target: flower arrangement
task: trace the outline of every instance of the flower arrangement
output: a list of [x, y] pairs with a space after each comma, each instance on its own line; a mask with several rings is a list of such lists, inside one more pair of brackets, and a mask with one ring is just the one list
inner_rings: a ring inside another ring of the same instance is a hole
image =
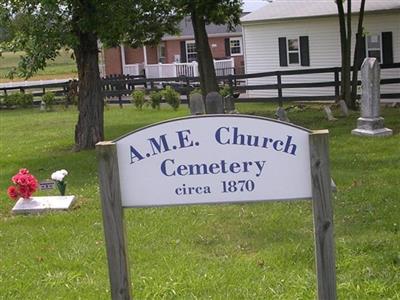
[[38, 182], [36, 178], [31, 174], [30, 174], [28, 169], [23, 168], [19, 170], [19, 172], [15, 175], [11, 179], [14, 185], [10, 186], [7, 191], [8, 196], [13, 200], [16, 200], [21, 197], [25, 199], [31, 198], [32, 194], [37, 190], [38, 186]]
[[65, 176], [68, 175], [68, 171], [64, 169], [54, 172], [51, 176], [51, 179], [55, 181], [61, 196], [64, 196], [65, 194], [66, 187], [66, 183], [64, 180]]

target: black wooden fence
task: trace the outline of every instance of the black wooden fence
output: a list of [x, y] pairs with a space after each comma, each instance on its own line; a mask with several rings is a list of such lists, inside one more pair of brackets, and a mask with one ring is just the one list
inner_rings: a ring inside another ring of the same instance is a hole
[[[340, 67], [333, 67], [331, 68], [324, 68], [280, 71], [266, 72], [250, 74], [217, 76], [217, 78], [220, 84], [228, 84], [234, 93], [239, 96], [235, 102], [269, 102], [298, 101], [335, 100], [340, 98]], [[184, 97], [183, 102], [187, 102], [189, 94], [194, 88], [199, 87], [199, 78], [183, 76], [170, 78], [145, 78], [145, 76], [123, 76], [119, 75], [102, 78], [102, 86], [105, 99], [110, 102], [118, 102], [121, 106], [127, 96], [128, 98], [137, 87], [148, 91], [159, 90], [167, 85], [171, 85], [175, 89]], [[30, 93], [37, 97], [42, 95], [47, 91], [51, 91], [60, 96], [67, 96], [71, 86], [71, 81], [67, 82], [24, 86], [4, 87], [0, 88], [4, 95], [17, 91]], [[325, 74], [328, 73], [333, 74], [333, 80], [314, 82], [283, 83], [282, 78], [284, 76], [315, 74]], [[331, 87], [333, 92], [329, 95], [295, 96], [285, 96], [285, 91], [292, 89], [299, 88], [315, 89], [322, 87]], [[389, 78], [381, 79], [381, 85], [394, 84], [400, 84], [400, 62], [388, 65], [381, 65], [381, 70], [391, 69], [399, 70], [393, 78]], [[270, 97], [245, 97], [242, 93], [254, 90], [275, 90], [278, 96]], [[261, 84], [248, 84], [248, 82], [255, 78], [263, 80], [263, 78], [274, 79], [275, 83]], [[400, 99], [400, 89], [394, 93], [386, 94], [382, 93], [380, 98], [387, 99]]]

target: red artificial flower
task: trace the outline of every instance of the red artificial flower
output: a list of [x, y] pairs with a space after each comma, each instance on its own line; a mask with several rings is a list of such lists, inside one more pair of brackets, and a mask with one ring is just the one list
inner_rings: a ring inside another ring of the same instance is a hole
[[8, 196], [13, 200], [16, 200], [18, 198], [18, 194], [17, 189], [15, 186], [10, 186], [9, 188], [8, 186], [7, 192]]
[[19, 174], [24, 175], [25, 175], [29, 174], [29, 170], [25, 168], [23, 168], [19, 170]]
[[38, 186], [38, 182], [36, 178], [31, 174], [30, 175], [29, 170], [25, 169], [20, 169], [18, 173], [12, 177], [12, 182], [17, 186], [10, 186], [8, 189], [8, 195], [11, 199], [15, 200], [19, 197], [28, 198], [30, 198], [35, 191], [37, 190]]
[[20, 186], [18, 190], [18, 191], [22, 198], [26, 198], [24, 199], [30, 198], [30, 197], [32, 194], [28, 186]]

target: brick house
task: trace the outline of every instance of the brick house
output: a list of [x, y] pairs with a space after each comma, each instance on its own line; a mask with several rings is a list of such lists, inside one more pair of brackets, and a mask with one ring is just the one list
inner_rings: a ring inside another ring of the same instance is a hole
[[[175, 36], [169, 35], [165, 35], [157, 46], [147, 46], [139, 48], [132, 48], [127, 46], [121, 45], [119, 47], [102, 49], [100, 60], [101, 62], [100, 68], [102, 75], [121, 74], [129, 74], [134, 75], [141, 74], [144, 68], [147, 75], [151, 69], [165, 67], [172, 64], [195, 64], [197, 56], [192, 23], [190, 17], [186, 17], [179, 23], [180, 35]], [[212, 54], [216, 63], [216, 69], [226, 68], [232, 68], [232, 72], [238, 73], [242, 71], [244, 63], [243, 60], [243, 53], [242, 30], [241, 26], [237, 26], [230, 31], [226, 25], [219, 25], [211, 24], [206, 26], [209, 39], [209, 43]]]

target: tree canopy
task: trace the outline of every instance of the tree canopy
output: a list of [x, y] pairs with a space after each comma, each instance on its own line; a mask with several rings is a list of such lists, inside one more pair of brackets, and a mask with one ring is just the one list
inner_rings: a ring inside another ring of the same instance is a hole
[[75, 145], [77, 150], [88, 148], [93, 148], [96, 143], [104, 138], [103, 119], [103, 104], [98, 66], [98, 40], [106, 45], [113, 46], [124, 43], [134, 46], [142, 44], [154, 44], [166, 33], [176, 33], [177, 22], [182, 18], [177, 10], [171, 5], [171, 1], [165, 0], [152, 1], [148, 0], [135, 1], [117, 0], [110, 1], [106, 0], [0, 0], [0, 27], [7, 32], [6, 39], [0, 42], [0, 48], [12, 51], [22, 50], [26, 52], [18, 65], [18, 75], [28, 77], [46, 66], [47, 61], [55, 58], [59, 50], [67, 47], [73, 49], [78, 69], [79, 89], [79, 98], [78, 102], [79, 118], [75, 133]]

